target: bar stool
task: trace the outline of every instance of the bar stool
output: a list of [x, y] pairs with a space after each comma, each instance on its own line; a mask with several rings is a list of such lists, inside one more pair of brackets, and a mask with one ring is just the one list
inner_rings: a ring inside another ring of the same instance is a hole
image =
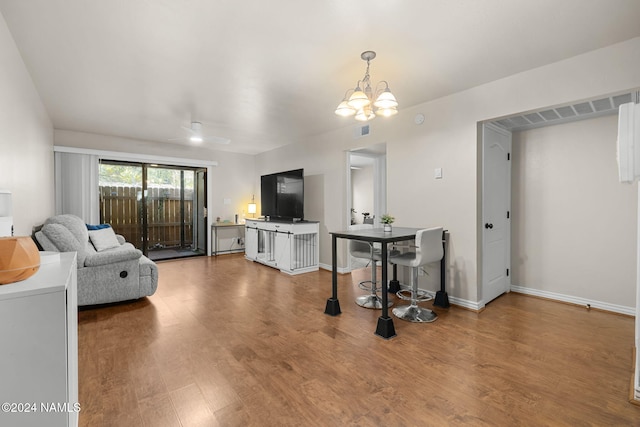
[[[359, 282], [359, 288], [369, 292], [369, 294], [357, 297], [355, 301], [358, 305], [365, 308], [378, 309], [382, 309], [382, 298], [378, 296], [377, 279], [377, 262], [381, 260], [381, 253], [380, 249], [374, 247], [372, 243], [364, 241], [353, 240], [349, 240], [349, 251], [351, 255], [356, 258], [367, 259], [371, 267], [371, 279]], [[352, 225], [351, 229], [370, 229], [374, 228], [366, 223], [361, 225]], [[388, 300], [388, 308], [394, 303]]]
[[[442, 243], [443, 227], [435, 227], [433, 228], [420, 230], [416, 233], [415, 244], [415, 252], [411, 251], [400, 254], [391, 254], [389, 258], [389, 263], [411, 267], [411, 290], [410, 305], [398, 306], [392, 310], [393, 314], [400, 319], [415, 322], [434, 322], [437, 318], [437, 314], [429, 309], [423, 308], [418, 306], [418, 302], [427, 300], [425, 292], [418, 289], [418, 269], [426, 265], [440, 261], [444, 254]], [[399, 291], [397, 294], [399, 298], [407, 300], [408, 298]]]

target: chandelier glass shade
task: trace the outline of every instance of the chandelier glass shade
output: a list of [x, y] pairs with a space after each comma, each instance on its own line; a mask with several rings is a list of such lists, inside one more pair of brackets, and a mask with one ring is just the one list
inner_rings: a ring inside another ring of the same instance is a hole
[[366, 121], [373, 119], [376, 115], [387, 117], [397, 114], [397, 109], [398, 103], [395, 97], [392, 93], [387, 82], [383, 81], [377, 83], [375, 93], [372, 87], [369, 73], [370, 61], [375, 58], [376, 53], [372, 51], [366, 51], [361, 54], [361, 58], [367, 62], [367, 66], [365, 74], [363, 78], [357, 82], [355, 89], [349, 89], [335, 111], [335, 114], [344, 117], [355, 116], [355, 120]]

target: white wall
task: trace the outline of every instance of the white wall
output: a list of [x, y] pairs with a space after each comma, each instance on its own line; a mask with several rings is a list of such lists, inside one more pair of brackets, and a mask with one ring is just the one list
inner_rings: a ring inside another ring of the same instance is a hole
[[[640, 86], [640, 37], [625, 42], [512, 76], [414, 107], [404, 106], [399, 93], [400, 112], [388, 120], [378, 118], [371, 122], [371, 134], [365, 138], [353, 139], [354, 121], [346, 119], [344, 128], [309, 138], [305, 141], [256, 156], [256, 181], [261, 173], [304, 167], [305, 174], [321, 177], [323, 193], [318, 195], [326, 209], [316, 219], [321, 221], [320, 264], [331, 265], [330, 231], [346, 229], [344, 209], [346, 197], [346, 183], [345, 150], [386, 142], [387, 151], [388, 212], [396, 217], [396, 225], [419, 227], [442, 225], [450, 231], [448, 289], [453, 302], [478, 309], [478, 285], [481, 274], [481, 245], [479, 229], [480, 217], [479, 179], [481, 172], [477, 126], [478, 122], [511, 114], [621, 91]], [[341, 241], [338, 257], [339, 267], [346, 266], [345, 245]], [[413, 118], [418, 111], [427, 117], [423, 125], [414, 125]], [[443, 168], [443, 179], [435, 180], [432, 171], [438, 167]], [[326, 114], [334, 114], [329, 107]], [[307, 191], [306, 197], [314, 197]]]
[[514, 133], [512, 157], [512, 284], [533, 290], [577, 297], [620, 307], [633, 307], [635, 298], [636, 264], [637, 194], [635, 185], [619, 184], [616, 158], [617, 114], [605, 117]]
[[0, 188], [12, 191], [14, 226], [14, 235], [30, 235], [34, 225], [40, 224], [54, 212], [53, 147], [53, 130], [51, 122], [1, 14], [0, 15], [0, 173]]

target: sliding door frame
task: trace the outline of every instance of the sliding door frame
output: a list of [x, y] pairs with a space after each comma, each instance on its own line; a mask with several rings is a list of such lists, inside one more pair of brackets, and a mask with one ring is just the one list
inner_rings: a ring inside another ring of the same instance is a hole
[[[165, 164], [195, 168], [201, 168], [206, 169], [206, 206], [209, 206], [213, 198], [213, 168], [219, 165], [217, 161], [208, 160], [192, 159], [144, 154], [120, 152], [54, 145], [54, 152], [80, 154], [95, 156], [98, 161], [103, 160], [122, 161], [136, 163]], [[211, 215], [207, 215], [205, 223], [206, 224], [207, 248], [206, 253], [210, 255], [210, 250], [213, 220]], [[97, 201], [99, 192], [97, 174], [93, 191], [95, 195], [94, 199]]]

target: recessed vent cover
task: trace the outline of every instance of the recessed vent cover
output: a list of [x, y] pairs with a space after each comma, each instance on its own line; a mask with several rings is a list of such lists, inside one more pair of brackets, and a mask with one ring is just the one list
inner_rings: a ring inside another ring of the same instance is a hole
[[632, 93], [627, 93], [629, 94], [625, 94], [612, 97], [614, 105], [614, 108], [618, 108], [621, 104], [632, 102]]
[[546, 111], [541, 111], [539, 114], [546, 120], [548, 121], [555, 120], [560, 118], [559, 114], [557, 113], [553, 110], [544, 110]]
[[563, 107], [560, 107], [556, 109], [557, 113], [563, 118], [566, 118], [576, 116], [576, 112], [574, 110], [571, 106], [567, 106]]
[[366, 125], [358, 126], [354, 129], [354, 138], [358, 138], [370, 135], [370, 126], [371, 125], [367, 124]]
[[589, 102], [585, 102], [587, 103], [583, 103], [577, 104], [573, 106], [577, 113], [581, 115], [584, 114], [589, 114], [594, 112], [594, 110]]
[[565, 105], [515, 115], [501, 118], [493, 121], [493, 123], [506, 129], [512, 131], [524, 130], [590, 118], [611, 114], [617, 114], [618, 107], [622, 104], [634, 101], [635, 90], [629, 92]]
[[531, 122], [529, 123], [534, 123], [532, 124], [543, 122], [546, 120], [537, 113], [530, 113], [532, 114], [528, 114], [524, 115], [525, 118]]
[[596, 111], [602, 111], [611, 110], [612, 108], [612, 104], [609, 98], [605, 98], [605, 99], [594, 100], [592, 103]]

